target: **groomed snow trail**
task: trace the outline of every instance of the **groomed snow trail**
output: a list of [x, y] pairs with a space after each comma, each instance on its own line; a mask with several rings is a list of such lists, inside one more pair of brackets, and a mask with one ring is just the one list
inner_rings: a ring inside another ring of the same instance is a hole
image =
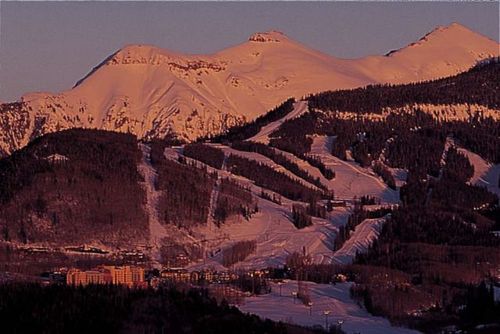
[[329, 168], [335, 171], [335, 178], [327, 182], [327, 188], [335, 190], [335, 197], [339, 199], [350, 199], [367, 195], [381, 199], [382, 203], [395, 204], [399, 203], [399, 192], [391, 189], [371, 170], [360, 166], [353, 161], [344, 161], [336, 157], [331, 154], [331, 147], [335, 137], [323, 136], [314, 136], [311, 148], [310, 155], [319, 157], [324, 164]]
[[498, 181], [500, 177], [500, 164], [493, 164], [485, 160], [477, 154], [465, 149], [458, 147], [458, 151], [466, 156], [474, 167], [474, 173], [470, 181], [470, 183], [474, 185], [486, 187], [489, 191], [496, 194], [500, 197], [500, 188], [498, 184]]
[[269, 139], [270, 141], [269, 135], [277, 129], [286, 121], [297, 117], [303, 114], [308, 111], [308, 106], [307, 101], [299, 101], [294, 104], [294, 109], [284, 117], [276, 121], [272, 122], [265, 126], [261, 128], [258, 134], [248, 139], [250, 141], [261, 142], [259, 143], [269, 144]]
[[383, 218], [371, 219], [366, 219], [354, 228], [355, 229], [348, 240], [346, 240], [342, 247], [334, 253], [333, 260], [334, 263], [347, 264], [351, 264], [356, 256], [357, 253], [365, 253], [371, 245], [378, 237], [386, 220], [385, 216]]
[[150, 155], [151, 147], [142, 143], [139, 143], [139, 147], [142, 152], [142, 160], [138, 167], [139, 171], [145, 180], [143, 184], [146, 192], [146, 201], [145, 208], [148, 215], [150, 236], [149, 241], [151, 249], [150, 254], [151, 260], [155, 267], [161, 267], [161, 254], [160, 250], [161, 246], [161, 241], [168, 236], [167, 230], [160, 222], [160, 216], [158, 208], [161, 192], [155, 189], [155, 185], [157, 178], [157, 173], [151, 163], [151, 157]]

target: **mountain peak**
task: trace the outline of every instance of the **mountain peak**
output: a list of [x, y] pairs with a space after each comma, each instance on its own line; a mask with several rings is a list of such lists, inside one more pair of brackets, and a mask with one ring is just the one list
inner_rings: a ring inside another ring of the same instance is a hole
[[420, 41], [424, 41], [429, 39], [429, 37], [445, 35], [449, 35], [472, 34], [478, 34], [461, 24], [456, 22], [454, 22], [449, 25], [445, 26], [439, 26], [434, 29], [425, 35], [420, 39]]
[[275, 30], [270, 30], [272, 31], [263, 32], [259, 32], [255, 33], [249, 37], [249, 41], [253, 42], [268, 43], [278, 43], [283, 41], [287, 39], [286, 35], [282, 32]]
[[399, 53], [419, 47], [433, 48], [445, 45], [466, 45], [470, 44], [469, 46], [486, 43], [487, 44], [491, 43], [491, 40], [471, 30], [467, 27], [457, 22], [454, 22], [446, 26], [438, 26], [426, 34], [417, 41], [399, 49], [388, 52], [385, 56], [392, 56]]

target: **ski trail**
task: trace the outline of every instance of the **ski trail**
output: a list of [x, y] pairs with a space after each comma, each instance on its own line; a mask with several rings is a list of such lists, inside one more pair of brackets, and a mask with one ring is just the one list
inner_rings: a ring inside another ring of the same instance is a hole
[[[437, 179], [441, 180], [443, 173], [444, 169], [446, 166], [446, 161], [448, 153], [449, 148], [451, 147], [455, 147], [455, 144], [453, 138], [449, 135], [446, 139], [444, 147], [440, 161], [440, 166], [439, 173]], [[425, 204], [427, 206], [430, 202], [432, 194], [432, 188], [429, 188], [426, 199]]]
[[[217, 179], [211, 194], [210, 202], [209, 207], [209, 211], [207, 220], [207, 224], [210, 231], [215, 231], [216, 229], [215, 218], [215, 211], [219, 196], [221, 183], [222, 181], [222, 176], [220, 172], [217, 172]], [[220, 170], [224, 171], [225, 169], [227, 159], [227, 155], [225, 155]]]
[[348, 264], [352, 263], [358, 253], [363, 253], [367, 252], [369, 248], [378, 237], [387, 218], [387, 216], [382, 218], [370, 219], [365, 219], [363, 222], [356, 226], [350, 237], [345, 242], [341, 248], [334, 253], [332, 261], [333, 263]]
[[155, 189], [155, 185], [157, 178], [157, 173], [151, 163], [151, 157], [150, 155], [151, 147], [139, 142], [139, 147], [142, 152], [142, 160], [138, 167], [140, 174], [144, 177], [144, 181], [143, 185], [146, 192], [146, 201], [145, 208], [148, 215], [150, 236], [149, 241], [151, 249], [150, 254], [151, 260], [155, 267], [161, 267], [161, 251], [160, 253], [162, 239], [168, 237], [167, 229], [160, 223], [160, 215], [158, 209], [161, 192]]
[[268, 137], [286, 121], [300, 116], [308, 111], [308, 106], [307, 101], [299, 101], [294, 103], [294, 109], [284, 117], [276, 121], [272, 122], [265, 126], [260, 129], [259, 133], [246, 140], [269, 144], [270, 137]]

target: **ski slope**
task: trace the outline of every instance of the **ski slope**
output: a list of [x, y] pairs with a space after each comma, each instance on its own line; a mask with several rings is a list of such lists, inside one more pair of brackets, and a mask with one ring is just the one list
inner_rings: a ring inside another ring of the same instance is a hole
[[390, 189], [371, 169], [363, 168], [353, 161], [345, 161], [336, 157], [331, 154], [331, 146], [334, 138], [325, 136], [314, 136], [310, 154], [319, 157], [326, 166], [334, 170], [336, 177], [332, 180], [328, 181], [328, 187], [334, 190], [336, 198], [345, 199], [350, 199], [367, 195], [378, 198], [384, 203], [395, 204], [399, 203], [399, 192]]
[[258, 134], [248, 139], [250, 141], [261, 142], [259, 143], [269, 144], [270, 139], [269, 135], [279, 128], [285, 121], [293, 119], [300, 116], [308, 111], [307, 101], [299, 101], [294, 104], [294, 107], [292, 111], [284, 117], [265, 126], [260, 130]]
[[378, 237], [387, 218], [378, 218], [376, 219], [366, 219], [354, 228], [356, 229], [351, 234], [349, 239], [345, 241], [342, 247], [334, 253], [333, 262], [341, 264], [351, 264], [355, 258], [357, 253], [365, 253], [371, 245]]
[[240, 151], [224, 145], [218, 144], [208, 144], [223, 151], [227, 157], [232, 154], [241, 157], [254, 161], [272, 168], [277, 171], [286, 175], [292, 179], [299, 182], [308, 187], [315, 190], [318, 190], [318, 187], [305, 180], [294, 174], [284, 167], [274, 162], [274, 161], [267, 157], [258, 153], [254, 152]]
[[138, 170], [145, 180], [143, 186], [145, 188], [146, 198], [145, 208], [148, 216], [150, 237], [149, 244], [151, 248], [150, 255], [155, 267], [161, 268], [161, 255], [160, 251], [162, 240], [168, 236], [167, 230], [160, 222], [158, 207], [161, 193], [155, 189], [155, 185], [157, 178], [157, 174], [151, 163], [150, 153], [151, 149], [150, 147], [140, 142], [139, 147], [142, 153], [142, 160], [138, 166]]
[[[217, 256], [206, 258], [190, 265], [189, 270], [211, 267], [221, 269], [221, 251], [238, 241], [247, 240], [257, 240], [257, 251], [243, 261], [236, 264], [235, 268], [264, 268], [270, 266], [280, 266], [284, 264], [288, 256], [295, 252], [302, 252], [304, 247], [314, 263], [322, 263], [327, 264], [332, 263], [333, 253], [333, 242], [339, 226], [345, 225], [350, 212], [350, 208], [337, 208], [325, 219], [313, 218], [313, 225], [299, 230], [291, 223], [291, 209], [293, 204], [297, 202], [281, 197], [282, 205], [277, 204], [259, 197], [261, 189], [250, 180], [240, 176], [236, 176], [225, 170], [219, 170], [187, 157], [187, 162], [195, 162], [201, 167], [206, 167], [209, 173], [216, 172], [222, 177], [227, 177], [249, 188], [258, 201], [259, 212], [253, 215], [248, 221], [242, 218], [229, 220], [218, 228], [211, 226], [197, 226], [190, 233], [198, 240], [206, 240], [207, 253], [217, 253]], [[166, 148], [165, 155], [168, 159], [176, 161], [182, 149]], [[267, 189], [267, 193], [273, 193]]]
[[485, 160], [480, 156], [468, 150], [458, 147], [458, 151], [463, 154], [467, 157], [474, 168], [474, 173], [470, 181], [472, 184], [485, 187], [491, 192], [497, 194], [500, 198], [499, 178], [500, 180], [500, 164], [493, 164]]
[[[281, 287], [281, 297], [279, 291], [278, 284], [272, 283], [272, 290], [270, 294], [245, 298], [244, 303], [237, 306], [241, 311], [257, 315], [263, 318], [306, 326], [316, 326], [326, 327], [326, 319], [330, 325], [343, 321], [341, 328], [348, 333], [377, 334], [407, 334], [419, 332], [405, 328], [391, 326], [388, 320], [381, 317], [376, 317], [371, 315], [350, 298], [349, 289], [353, 283], [340, 283], [335, 285], [321, 284], [306, 281], [312, 301], [311, 310], [293, 297], [292, 292], [297, 291], [297, 281], [285, 280]], [[324, 315], [324, 311], [330, 311], [328, 318]]]

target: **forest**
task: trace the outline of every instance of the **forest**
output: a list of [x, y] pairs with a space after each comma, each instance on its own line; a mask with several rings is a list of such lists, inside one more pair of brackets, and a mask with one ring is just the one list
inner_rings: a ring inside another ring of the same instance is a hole
[[[306, 171], [299, 167], [296, 163], [289, 159], [284, 155], [274, 150], [273, 148], [261, 143], [259, 143], [248, 141], [239, 141], [231, 144], [231, 147], [237, 150], [258, 153], [265, 156], [269, 158], [277, 164], [282, 166], [297, 176], [315, 185], [319, 188], [326, 189], [326, 187], [320, 182], [319, 178], [315, 178]], [[323, 166], [324, 170], [326, 167], [320, 162], [314, 166]], [[320, 167], [316, 167], [321, 171], [322, 170]]]
[[487, 106], [493, 109], [500, 109], [500, 98], [498, 94], [498, 77], [500, 77], [500, 60], [494, 58], [489, 62], [479, 64], [468, 71], [446, 78], [423, 82], [400, 85], [370, 85], [366, 87], [349, 90], [330, 91], [308, 96], [309, 107], [326, 111], [341, 111], [357, 113], [381, 113], [383, 108], [388, 107], [392, 108], [401, 107], [407, 104], [477, 104]]
[[135, 136], [99, 130], [72, 129], [46, 135], [34, 140], [26, 147], [15, 152], [10, 156], [0, 160], [0, 212], [1, 238], [6, 241], [18, 241], [23, 243], [42, 242], [69, 244], [77, 244], [99, 241], [105, 245], [114, 246], [126, 244], [130, 246], [144, 242], [148, 234], [147, 218], [143, 208], [145, 194], [140, 184], [142, 178], [137, 171], [137, 165], [141, 158]]
[[216, 205], [214, 212], [214, 218], [216, 225], [220, 226], [221, 224], [225, 223], [227, 219], [237, 216], [243, 217], [244, 219], [249, 220], [253, 214], [258, 211], [258, 205], [257, 201], [253, 196], [249, 189], [243, 186], [238, 183], [227, 178], [222, 178], [220, 182]]
[[[360, 284], [353, 293], [364, 301], [365, 306], [374, 313], [386, 316], [395, 322], [407, 324], [426, 331], [451, 324], [456, 324], [469, 329], [480, 323], [497, 321], [494, 314], [498, 314], [498, 306], [491, 301], [491, 287], [487, 286], [493, 279], [500, 264], [500, 239], [490, 232], [496, 228], [496, 221], [490, 218], [489, 211], [496, 212], [499, 202], [498, 197], [482, 188], [466, 183], [473, 174], [473, 167], [466, 157], [451, 146], [446, 155], [444, 166], [439, 170], [437, 178], [423, 179], [417, 170], [410, 169], [407, 182], [401, 189], [402, 205], [392, 212], [383, 228], [380, 236], [366, 254], [358, 254], [356, 263], [370, 271], [386, 268], [408, 275], [405, 284], [399, 284], [389, 287], [383, 282], [374, 283], [369, 280], [359, 280]], [[418, 314], [404, 313], [404, 309], [410, 310], [416, 307], [415, 303], [404, 302], [405, 299], [426, 301], [427, 307], [417, 306], [424, 311]], [[478, 299], [482, 300], [481, 316], [474, 317], [471, 305], [477, 305]], [[428, 305], [429, 301], [434, 301], [434, 306]], [[381, 291], [380, 284], [386, 286]], [[459, 307], [466, 304], [465, 310]]]
[[243, 176], [254, 181], [256, 185], [273, 191], [292, 200], [301, 200], [307, 202], [312, 198], [317, 198], [322, 196], [322, 192], [310, 188], [284, 174], [279, 172], [268, 166], [254, 161], [234, 155], [230, 155], [227, 160], [227, 169], [234, 174]]
[[[386, 115], [383, 120], [368, 117], [370, 113], [379, 113], [382, 108], [423, 103], [440, 103], [444, 104], [475, 103], [493, 108], [498, 108], [498, 84], [496, 78], [500, 71], [500, 62], [493, 61], [452, 77], [429, 82], [405, 85], [385, 86], [372, 86], [351, 90], [320, 93], [309, 97], [308, 102], [311, 111], [291, 120], [285, 121], [271, 136], [271, 145], [299, 156], [306, 155], [312, 143], [311, 135], [335, 136], [332, 153], [342, 159], [347, 159], [346, 151], [350, 150], [354, 159], [363, 166], [368, 167], [384, 153], [385, 164], [391, 167], [406, 168], [413, 166], [432, 175], [437, 173], [439, 160], [437, 156], [442, 150], [446, 137], [451, 137], [460, 145], [480, 155], [492, 163], [500, 163], [500, 122], [478, 114], [465, 121], [458, 120], [440, 121], [415, 107], [408, 113], [393, 113]], [[358, 115], [346, 118], [338, 112], [348, 111]]]
[[223, 250], [223, 256], [222, 263], [225, 267], [229, 267], [238, 262], [242, 261], [250, 255], [256, 252], [257, 244], [256, 240], [245, 240], [243, 241], [239, 241], [235, 243], [229, 247]]
[[161, 287], [157, 290], [149, 289], [130, 289], [120, 286], [91, 285], [84, 287], [75, 287], [60, 285], [41, 286], [37, 284], [13, 283], [0, 285], [0, 319], [2, 319], [2, 331], [9, 333], [38, 333], [42, 334], [75, 333], [193, 333], [215, 334], [232, 333], [238, 327], [238, 333], [297, 334], [310, 334], [323, 332], [261, 319], [257, 316], [244, 314], [235, 307], [229, 305], [225, 302], [217, 303], [206, 289], [176, 289], [172, 287]]
[[224, 161], [224, 152], [221, 150], [202, 143], [191, 143], [184, 146], [183, 150], [183, 154], [186, 156], [204, 163], [207, 165], [217, 169], [221, 169]]
[[187, 228], [195, 225], [207, 223], [209, 211], [211, 195], [215, 185], [216, 175], [209, 174], [206, 170], [198, 168], [189, 164], [183, 160], [178, 162], [167, 159], [163, 154], [165, 147], [165, 143], [159, 142], [153, 142], [151, 148], [151, 160], [153, 165], [156, 169], [158, 174], [156, 189], [163, 191], [160, 198], [159, 209], [161, 213], [161, 218], [165, 224], [173, 224], [179, 227], [183, 227]]
[[296, 99], [290, 98], [275, 108], [263, 115], [258, 117], [254, 120], [239, 126], [232, 127], [225, 133], [214, 137], [206, 138], [201, 138], [198, 140], [202, 141], [209, 140], [213, 142], [225, 143], [228, 142], [241, 141], [249, 138], [255, 135], [265, 126], [284, 117], [292, 111]]

